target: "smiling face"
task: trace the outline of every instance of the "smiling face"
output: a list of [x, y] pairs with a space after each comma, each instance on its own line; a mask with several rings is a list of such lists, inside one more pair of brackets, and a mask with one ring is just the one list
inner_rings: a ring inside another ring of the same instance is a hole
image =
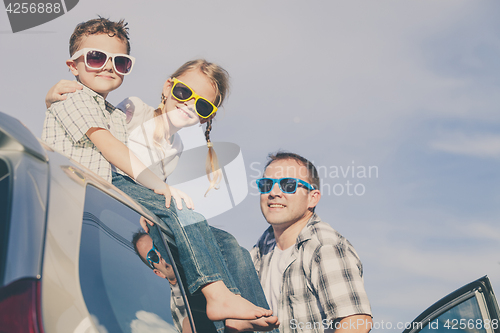
[[[77, 77], [80, 82], [97, 93], [106, 98], [108, 93], [118, 88], [123, 83], [123, 75], [117, 74], [113, 68], [112, 59], [110, 58], [102, 69], [98, 70], [88, 68], [85, 64], [84, 57], [83, 55], [75, 60], [67, 60], [66, 62], [72, 73]], [[93, 34], [95, 35], [84, 36], [79, 46], [79, 49], [88, 48], [93, 48], [105, 51], [111, 53], [116, 53], [127, 54], [127, 44], [117, 37], [110, 37], [106, 34]]]
[[[196, 124], [200, 122], [200, 117], [196, 114], [194, 103], [195, 99], [193, 98], [187, 101], [181, 102], [171, 95], [172, 82], [169, 78], [165, 83], [163, 91], [164, 96], [166, 96], [165, 108], [166, 114], [170, 127], [170, 135], [174, 131], [178, 130], [184, 127], [188, 127]], [[213, 103], [215, 102], [217, 92], [213, 84], [207, 76], [198, 69], [194, 69], [185, 72], [177, 77], [176, 78], [190, 87], [195, 92]], [[208, 119], [201, 119], [202, 123]]]
[[[313, 214], [312, 209], [318, 203], [320, 196], [320, 192], [316, 190], [309, 191], [302, 187], [298, 187], [295, 193], [291, 194], [283, 193], [276, 182], [270, 192], [265, 194], [261, 194], [260, 199], [261, 210], [268, 223], [271, 224], [276, 232], [281, 232], [293, 225], [301, 229]], [[277, 179], [286, 177], [297, 178], [310, 183], [308, 171], [306, 167], [293, 159], [274, 160], [266, 169], [263, 177]]]

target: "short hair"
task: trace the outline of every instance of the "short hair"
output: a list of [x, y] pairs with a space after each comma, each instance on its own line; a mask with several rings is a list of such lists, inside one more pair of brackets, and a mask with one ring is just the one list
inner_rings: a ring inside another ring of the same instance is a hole
[[318, 172], [316, 168], [310, 161], [303, 157], [297, 154], [289, 152], [281, 151], [277, 151], [279, 152], [268, 154], [268, 161], [264, 169], [265, 170], [272, 162], [280, 160], [290, 160], [288, 159], [294, 160], [299, 164], [305, 166], [308, 171], [308, 177], [309, 183], [315, 187], [315, 189], [320, 190], [320, 180]]
[[142, 230], [140, 230], [133, 234], [132, 243], [133, 246], [136, 253], [141, 259], [149, 268], [154, 269], [154, 266], [151, 265], [151, 263], [141, 256], [137, 247], [137, 244], [141, 238], [142, 239], [145, 235], [149, 236], [149, 234]]
[[111, 37], [115, 36], [125, 43], [127, 48], [127, 54], [130, 54], [130, 47], [127, 24], [123, 19], [117, 22], [111, 21], [108, 19], [100, 17], [99, 18], [80, 23], [76, 27], [70, 38], [69, 47], [70, 57], [78, 50], [84, 36], [99, 34], [106, 34]]

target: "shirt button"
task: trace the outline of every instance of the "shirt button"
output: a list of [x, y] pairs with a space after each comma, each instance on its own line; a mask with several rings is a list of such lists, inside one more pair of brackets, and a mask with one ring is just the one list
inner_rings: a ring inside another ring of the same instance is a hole
[[112, 128], [111, 127], [110, 124], [107, 125], [108, 129]]

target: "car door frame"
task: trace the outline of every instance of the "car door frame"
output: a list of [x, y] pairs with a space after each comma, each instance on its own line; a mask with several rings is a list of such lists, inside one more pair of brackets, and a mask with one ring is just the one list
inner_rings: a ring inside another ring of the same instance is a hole
[[[447, 311], [468, 299], [475, 297], [477, 298], [479, 306], [483, 319], [497, 320], [497, 323], [500, 315], [499, 307], [488, 276], [484, 276], [460, 288], [441, 299], [428, 308], [413, 320], [411, 327], [407, 327], [402, 333], [417, 333], [436, 319], [441, 315]], [[500, 333], [500, 328], [496, 324], [496, 328], [485, 329], [487, 333]]]

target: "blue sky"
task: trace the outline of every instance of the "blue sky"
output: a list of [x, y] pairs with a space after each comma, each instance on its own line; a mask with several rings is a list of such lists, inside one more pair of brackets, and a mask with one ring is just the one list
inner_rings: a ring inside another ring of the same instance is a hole
[[[20, 33], [12, 34], [5, 12], [0, 13], [0, 42], [4, 64], [0, 69], [2, 111], [17, 117], [39, 138], [44, 118], [44, 96], [49, 87], [62, 78], [72, 79], [64, 63], [68, 56], [68, 40], [75, 25], [99, 15], [116, 20], [124, 18], [129, 22], [132, 52], [137, 59], [134, 71], [117, 91], [110, 94], [108, 100], [116, 105], [127, 96], [138, 96], [151, 105], [158, 104], [162, 85], [168, 75], [187, 60], [202, 57], [220, 64], [229, 71], [232, 79], [231, 96], [214, 121], [213, 140], [233, 142], [241, 147], [249, 184], [258, 176], [269, 152], [284, 149], [301, 154], [325, 170], [377, 167], [378, 175], [366, 178], [329, 174], [323, 179], [323, 194], [317, 213], [353, 243], [364, 264], [365, 282], [376, 321], [408, 322], [433, 302], [471, 280], [487, 275], [500, 293], [500, 175], [500, 123], [498, 112], [500, 101], [500, 25], [498, 18], [500, 3], [492, 1], [280, 1], [121, 1], [117, 3], [89, 0], [81, 0], [74, 9], [56, 20]], [[250, 187], [248, 197], [236, 207], [211, 219], [210, 223], [233, 233], [244, 247], [250, 248], [267, 226], [261, 214], [255, 190]], [[363, 195], [347, 195], [347, 181], [362, 191]]]

